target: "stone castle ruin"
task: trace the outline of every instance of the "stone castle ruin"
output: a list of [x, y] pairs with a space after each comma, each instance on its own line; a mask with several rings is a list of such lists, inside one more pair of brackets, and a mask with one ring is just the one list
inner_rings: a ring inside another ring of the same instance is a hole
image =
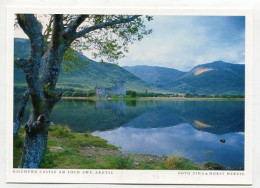
[[97, 97], [107, 97], [109, 95], [121, 95], [125, 96], [126, 94], [126, 90], [125, 81], [118, 81], [120, 82], [115, 83], [115, 85], [111, 87], [99, 87], [96, 85], [95, 89]]

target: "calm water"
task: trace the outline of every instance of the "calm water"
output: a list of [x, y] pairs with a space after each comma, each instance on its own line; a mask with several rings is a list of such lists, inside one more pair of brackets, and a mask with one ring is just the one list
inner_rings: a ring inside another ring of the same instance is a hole
[[[134, 153], [146, 153], [160, 155], [168, 155], [177, 154], [198, 162], [213, 161], [228, 167], [237, 168], [244, 168], [244, 101], [131, 101], [127, 102], [123, 101], [96, 101], [74, 100], [63, 100], [56, 105], [51, 118], [54, 123], [68, 125], [72, 131], [79, 132], [84, 132], [88, 131], [107, 140], [111, 143], [119, 147], [124, 151]], [[218, 141], [222, 138], [226, 139], [225, 144]]]

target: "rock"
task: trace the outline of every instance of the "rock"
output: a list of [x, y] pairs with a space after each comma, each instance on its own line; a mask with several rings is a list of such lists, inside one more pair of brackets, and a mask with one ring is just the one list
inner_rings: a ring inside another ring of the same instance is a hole
[[217, 163], [211, 162], [207, 162], [204, 164], [204, 168], [210, 170], [223, 170], [224, 168], [224, 167]]
[[220, 138], [220, 142], [225, 143], [226, 141], [226, 140], [222, 138], [221, 140]]
[[137, 162], [133, 162], [134, 167], [135, 166], [139, 166], [141, 164]]
[[54, 146], [50, 148], [50, 151], [55, 152], [59, 151], [62, 152], [65, 150], [61, 147], [59, 146]]

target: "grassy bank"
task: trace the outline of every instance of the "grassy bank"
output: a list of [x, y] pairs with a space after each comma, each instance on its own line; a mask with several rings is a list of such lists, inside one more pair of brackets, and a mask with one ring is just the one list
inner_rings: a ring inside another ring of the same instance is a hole
[[[109, 144], [106, 140], [88, 133], [75, 133], [70, 131], [68, 127], [64, 126], [52, 126], [50, 129], [46, 153], [43, 161], [40, 166], [42, 168], [71, 169], [143, 169], [186, 170], [216, 169], [223, 169], [220, 165], [213, 163], [197, 164], [188, 159], [178, 156], [173, 156], [169, 157], [165, 156], [160, 157], [160, 156], [145, 154], [135, 154], [123, 153], [116, 146]], [[14, 169], [18, 167], [22, 152], [24, 130], [22, 129], [19, 134], [14, 140], [14, 159], [13, 163]]]

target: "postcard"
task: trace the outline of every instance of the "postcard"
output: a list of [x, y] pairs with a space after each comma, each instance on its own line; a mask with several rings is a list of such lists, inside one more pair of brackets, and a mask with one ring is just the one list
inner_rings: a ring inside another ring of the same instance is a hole
[[8, 27], [8, 90], [7, 144], [6, 181], [12, 183], [109, 183], [132, 184], [225, 184], [248, 185], [252, 183], [252, 83], [252, 46], [253, 19], [251, 10], [175, 9], [144, 9], [126, 8], [122, 9], [90, 8], [32, 8], [8, 7], [7, 23]]

